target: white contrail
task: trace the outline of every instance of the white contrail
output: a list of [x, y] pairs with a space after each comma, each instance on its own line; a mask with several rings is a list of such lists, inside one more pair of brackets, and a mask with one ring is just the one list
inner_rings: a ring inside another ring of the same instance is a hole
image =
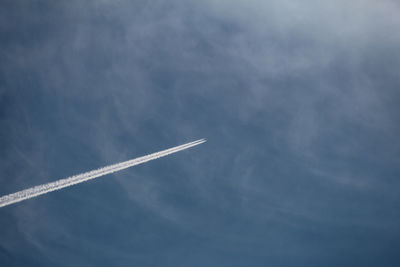
[[57, 190], [92, 179], [125, 169], [143, 163], [189, 148], [200, 144], [206, 142], [205, 138], [196, 141], [185, 144], [137, 158], [119, 163], [111, 165], [98, 169], [77, 175], [73, 176], [53, 182], [37, 186], [1, 197], [0, 200], [0, 207], [2, 207], [47, 193], [53, 191]]

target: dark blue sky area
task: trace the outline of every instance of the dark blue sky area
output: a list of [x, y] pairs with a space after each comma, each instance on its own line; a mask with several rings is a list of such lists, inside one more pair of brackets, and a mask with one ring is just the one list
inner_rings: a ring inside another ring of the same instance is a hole
[[400, 266], [400, 115], [400, 16], [400, 6], [394, 1], [338, 1], [319, 3], [310, 0], [236, 1], [217, 0], [194, 1], [10, 1], [0, 2], [0, 196], [202, 138], [208, 139], [207, 143], [152, 162], [0, 209], [0, 266]]

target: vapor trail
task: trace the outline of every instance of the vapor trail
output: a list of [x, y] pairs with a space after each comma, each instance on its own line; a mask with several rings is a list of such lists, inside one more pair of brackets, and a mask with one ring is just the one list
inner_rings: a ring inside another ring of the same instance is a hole
[[84, 173], [66, 178], [53, 182], [37, 186], [4, 196], [0, 198], [0, 207], [2, 207], [31, 198], [67, 187], [93, 179], [102, 176], [128, 168], [137, 165], [183, 150], [206, 142], [205, 138], [196, 141], [185, 144], [161, 151], [137, 158], [108, 166]]

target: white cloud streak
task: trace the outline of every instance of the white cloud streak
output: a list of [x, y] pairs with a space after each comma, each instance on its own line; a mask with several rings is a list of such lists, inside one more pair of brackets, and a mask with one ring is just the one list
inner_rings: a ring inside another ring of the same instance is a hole
[[2, 207], [28, 199], [67, 187], [80, 183], [112, 173], [137, 165], [175, 153], [206, 142], [206, 139], [199, 139], [199, 140], [188, 143], [168, 149], [157, 152], [130, 160], [108, 166], [91, 171], [66, 178], [53, 182], [37, 186], [4, 196], [0, 198], [0, 207]]

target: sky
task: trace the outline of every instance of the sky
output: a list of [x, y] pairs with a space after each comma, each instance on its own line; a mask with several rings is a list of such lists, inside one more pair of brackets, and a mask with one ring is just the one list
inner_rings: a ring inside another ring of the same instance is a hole
[[322, 1], [266, 0], [141, 1], [129, 0], [45, 1], [2, 0], [0, 4], [0, 196], [203, 138], [208, 140], [199, 146], [116, 173], [15, 204], [0, 209], [0, 266], [400, 266], [400, 104], [400, 6], [396, 1], [384, 0]]

